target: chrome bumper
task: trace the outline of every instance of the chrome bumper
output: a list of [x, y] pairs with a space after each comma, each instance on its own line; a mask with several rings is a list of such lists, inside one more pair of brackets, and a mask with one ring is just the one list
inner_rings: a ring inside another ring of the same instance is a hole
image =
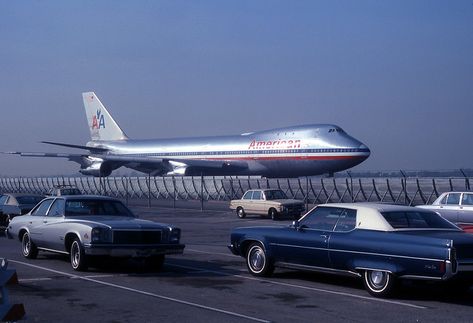
[[152, 256], [159, 255], [182, 254], [185, 247], [185, 244], [174, 244], [152, 245], [138, 245], [140, 246], [132, 245], [94, 245], [90, 244], [88, 245], [84, 245], [85, 253], [86, 255], [95, 256], [129, 257], [148, 257]]

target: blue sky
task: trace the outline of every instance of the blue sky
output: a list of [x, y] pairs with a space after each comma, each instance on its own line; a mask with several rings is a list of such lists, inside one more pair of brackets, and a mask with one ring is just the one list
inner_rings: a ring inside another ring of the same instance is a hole
[[[0, 151], [66, 151], [38, 143], [45, 140], [82, 144], [90, 140], [80, 93], [94, 90], [127, 134], [133, 138], [185, 137], [234, 134], [285, 126], [315, 123], [334, 123], [371, 148], [372, 156], [353, 170], [444, 169], [472, 168], [473, 106], [473, 1], [208, 1], [58, 1], [0, 1], [0, 92], [2, 116], [0, 120]], [[0, 155], [0, 175], [25, 175], [71, 174], [77, 172], [78, 165], [61, 159], [34, 159]]]

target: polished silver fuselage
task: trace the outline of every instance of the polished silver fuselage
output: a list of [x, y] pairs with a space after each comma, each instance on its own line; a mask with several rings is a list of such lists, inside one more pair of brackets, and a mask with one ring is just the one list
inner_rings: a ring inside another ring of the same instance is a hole
[[[106, 156], [118, 162], [112, 168], [117, 168], [123, 166], [140, 171], [157, 175], [174, 175], [165, 169], [160, 170], [148, 163], [140, 163], [140, 159], [146, 158], [147, 161], [154, 159], [160, 165], [169, 160], [174, 167], [178, 167], [181, 160], [186, 172], [179, 175], [258, 175], [268, 177], [293, 177], [329, 174], [348, 169], [357, 165], [370, 156], [370, 150], [363, 143], [345, 133], [340, 127], [333, 125], [307, 125], [263, 131], [233, 136], [140, 140], [91, 141], [86, 146], [107, 149]], [[215, 162], [223, 163], [223, 167], [208, 167]], [[130, 162], [121, 162], [121, 157], [124, 161], [136, 159], [136, 163]]]

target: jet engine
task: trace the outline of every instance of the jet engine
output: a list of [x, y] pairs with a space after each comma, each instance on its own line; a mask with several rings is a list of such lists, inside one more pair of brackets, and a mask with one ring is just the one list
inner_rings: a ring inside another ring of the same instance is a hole
[[102, 161], [100, 162], [94, 162], [87, 166], [83, 167], [78, 171], [84, 175], [92, 176], [97, 177], [105, 177], [109, 176], [112, 172], [113, 170], [110, 164]]

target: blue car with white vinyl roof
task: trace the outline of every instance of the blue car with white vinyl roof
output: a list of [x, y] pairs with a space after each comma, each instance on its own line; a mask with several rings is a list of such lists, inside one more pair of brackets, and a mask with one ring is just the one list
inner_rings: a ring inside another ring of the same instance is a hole
[[246, 258], [246, 265], [251, 274], [257, 276], [270, 276], [276, 267], [282, 267], [356, 276], [362, 278], [366, 289], [370, 294], [381, 297], [389, 295], [393, 290], [397, 279], [417, 279], [439, 281], [454, 281], [470, 277], [473, 272], [473, 235], [466, 233], [434, 212], [412, 207], [393, 205], [365, 203], [341, 203], [320, 205], [311, 210], [303, 217], [289, 226], [244, 227], [234, 229], [231, 234], [230, 250], [235, 254]]

